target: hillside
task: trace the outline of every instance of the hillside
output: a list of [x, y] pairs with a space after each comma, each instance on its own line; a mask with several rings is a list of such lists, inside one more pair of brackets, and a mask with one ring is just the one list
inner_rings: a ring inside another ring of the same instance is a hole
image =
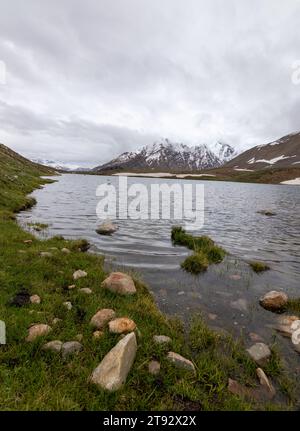
[[213, 150], [203, 144], [198, 146], [190, 147], [181, 143], [174, 143], [166, 139], [141, 148], [134, 152], [126, 152], [109, 162], [93, 169], [93, 172], [100, 173], [106, 172], [121, 171], [161, 170], [169, 172], [178, 172], [183, 171], [188, 172], [221, 166], [235, 154], [235, 150], [230, 145], [218, 142], [214, 145]]
[[300, 167], [300, 132], [296, 133], [290, 134], [268, 144], [256, 146], [246, 151], [234, 158], [226, 164], [225, 168], [242, 169], [246, 169], [250, 171], [253, 171], [271, 167], [276, 168]]

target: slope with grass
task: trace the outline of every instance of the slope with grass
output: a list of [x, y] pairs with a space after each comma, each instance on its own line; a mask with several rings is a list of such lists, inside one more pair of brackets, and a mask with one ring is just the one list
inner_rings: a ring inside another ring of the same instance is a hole
[[[272, 402], [238, 397], [227, 390], [228, 378], [232, 378], [250, 387], [259, 387], [255, 364], [247, 355], [242, 345], [225, 334], [219, 334], [210, 330], [200, 316], [193, 318], [189, 331], [176, 319], [168, 319], [160, 313], [146, 287], [135, 277], [137, 294], [130, 297], [120, 297], [100, 287], [106, 275], [103, 266], [103, 257], [82, 252], [84, 241], [67, 241], [59, 237], [43, 241], [23, 231], [14, 220], [14, 212], [34, 203], [25, 196], [45, 182], [39, 176], [52, 173], [0, 147], [0, 185], [0, 319], [5, 321], [7, 329], [7, 345], [0, 345], [0, 410], [210, 410], [291, 409], [294, 401], [291, 382], [288, 378], [274, 347], [272, 359], [264, 370], [284, 397]], [[138, 350], [135, 362], [123, 388], [115, 393], [109, 393], [90, 384], [88, 380], [93, 370], [119, 339], [119, 335], [111, 334], [105, 329], [102, 337], [95, 339], [88, 321], [99, 308], [113, 308], [119, 316], [126, 316], [134, 320], [138, 327]], [[177, 369], [166, 360], [167, 349], [153, 343], [152, 338], [156, 333], [170, 336], [172, 341], [168, 349], [178, 353], [192, 360], [196, 368], [196, 373]], [[43, 351], [42, 346], [47, 341], [58, 339], [65, 342], [77, 339], [79, 334], [82, 339], [83, 350], [79, 354], [64, 360], [58, 355]], [[41, 303], [15, 307], [10, 304], [11, 298], [22, 289], [40, 296]], [[47, 323], [53, 328], [49, 334], [31, 343], [24, 340], [32, 323]], [[153, 358], [161, 362], [161, 372], [155, 376], [148, 373], [148, 364]], [[68, 286], [75, 283], [71, 275], [78, 269], [86, 271], [88, 276], [76, 281], [76, 289], [69, 290]], [[92, 289], [92, 295], [83, 294], [79, 289], [84, 287]], [[68, 312], [63, 304], [67, 300], [74, 305]], [[51, 252], [42, 258], [41, 251]], [[64, 254], [62, 248], [68, 248], [70, 253]], [[62, 319], [54, 324], [54, 318]]]

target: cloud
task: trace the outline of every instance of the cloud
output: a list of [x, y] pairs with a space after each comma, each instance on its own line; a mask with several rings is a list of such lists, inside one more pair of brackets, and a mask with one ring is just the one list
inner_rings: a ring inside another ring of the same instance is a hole
[[11, 1], [3, 4], [0, 19], [0, 59], [6, 63], [6, 85], [0, 85], [0, 141], [31, 157], [43, 157], [89, 165], [96, 165], [107, 161], [121, 153], [149, 143], [162, 136], [192, 144], [224, 140], [242, 149], [271, 140], [299, 129], [300, 86], [294, 85], [291, 78], [293, 63], [300, 58], [300, 41], [297, 32], [300, 15], [300, 1], [254, 0], [250, 3], [233, 0], [228, 0], [225, 6], [222, 0], [202, 1], [160, 0], [87, 0], [83, 2], [78, 0], [52, 1], [41, 4], [39, 0]]

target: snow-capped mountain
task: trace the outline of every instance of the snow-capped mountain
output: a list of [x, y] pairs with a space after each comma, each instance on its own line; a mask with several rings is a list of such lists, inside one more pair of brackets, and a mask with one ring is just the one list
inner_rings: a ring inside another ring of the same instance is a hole
[[221, 164], [223, 164], [229, 161], [233, 158], [237, 156], [238, 154], [237, 150], [228, 144], [223, 142], [218, 141], [212, 146], [212, 150], [221, 162]]
[[44, 159], [33, 159], [32, 161], [39, 164], [58, 170], [69, 171], [73, 171], [80, 170], [80, 169], [79, 165], [68, 163], [56, 161]]
[[213, 151], [207, 145], [203, 144], [191, 147], [181, 143], [171, 143], [168, 139], [164, 139], [143, 147], [134, 152], [126, 152], [109, 162], [93, 169], [95, 172], [115, 170], [127, 170], [125, 169], [136, 170], [149, 169], [175, 171], [192, 171], [216, 167], [220, 166], [230, 159], [230, 155], [234, 155], [235, 151], [230, 145], [221, 143], [216, 144]]
[[270, 143], [256, 146], [242, 153], [226, 164], [226, 167], [231, 167], [237, 170], [256, 170], [273, 167], [274, 168], [300, 167], [300, 132], [290, 134]]

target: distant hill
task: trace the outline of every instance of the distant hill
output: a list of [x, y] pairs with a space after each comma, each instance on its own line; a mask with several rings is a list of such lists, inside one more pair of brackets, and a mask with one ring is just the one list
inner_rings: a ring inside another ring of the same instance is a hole
[[225, 166], [226, 168], [241, 169], [246, 169], [250, 171], [254, 171], [266, 168], [277, 168], [300, 167], [300, 132], [296, 133], [290, 134], [268, 144], [256, 146], [242, 153], [228, 162]]
[[194, 171], [222, 166], [226, 162], [232, 158], [236, 153], [234, 149], [229, 145], [224, 143], [218, 142], [214, 145], [213, 150], [204, 144], [198, 146], [190, 147], [182, 143], [173, 143], [167, 139], [143, 147], [134, 152], [126, 152], [107, 163], [93, 169], [93, 172], [99, 173], [108, 171], [145, 170], [182, 171]]
[[54, 170], [52, 168], [44, 166], [43, 165], [29, 160], [2, 144], [0, 144], [0, 169], [3, 170], [7, 169], [12, 170], [10, 169], [15, 169], [19, 171], [23, 168], [24, 172], [30, 169], [35, 173], [39, 173], [47, 175], [48, 174], [50, 175], [54, 173]]

